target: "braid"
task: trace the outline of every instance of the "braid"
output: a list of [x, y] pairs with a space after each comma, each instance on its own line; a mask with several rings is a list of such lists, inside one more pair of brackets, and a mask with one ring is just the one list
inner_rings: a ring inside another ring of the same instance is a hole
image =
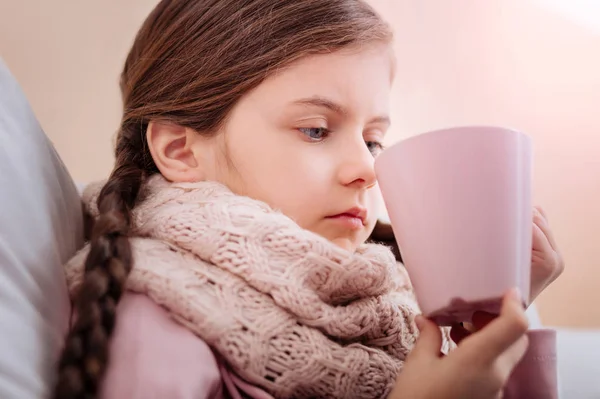
[[74, 310], [77, 318], [68, 336], [59, 364], [59, 375], [54, 395], [54, 399], [79, 399], [96, 397], [108, 363], [109, 341], [115, 326], [116, 307], [124, 291], [126, 280], [133, 262], [128, 236], [131, 209], [134, 205], [143, 180], [144, 169], [134, 163], [136, 156], [129, 156], [134, 146], [129, 146], [126, 140], [120, 140], [117, 150], [117, 165], [99, 195], [98, 200], [99, 216], [93, 225], [91, 232], [90, 251], [86, 259], [84, 279], [74, 303]]

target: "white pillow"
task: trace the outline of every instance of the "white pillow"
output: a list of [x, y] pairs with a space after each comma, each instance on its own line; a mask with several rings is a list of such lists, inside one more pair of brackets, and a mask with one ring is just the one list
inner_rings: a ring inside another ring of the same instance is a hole
[[83, 244], [83, 224], [80, 199], [72, 179], [39, 125], [20, 87], [0, 58], [0, 398], [7, 399], [43, 398], [48, 396], [56, 376], [56, 364], [69, 320], [70, 308], [62, 266]]
[[557, 351], [558, 371], [560, 386], [560, 398], [569, 399], [596, 399], [600, 398], [600, 329], [591, 329], [561, 328], [557, 328]]

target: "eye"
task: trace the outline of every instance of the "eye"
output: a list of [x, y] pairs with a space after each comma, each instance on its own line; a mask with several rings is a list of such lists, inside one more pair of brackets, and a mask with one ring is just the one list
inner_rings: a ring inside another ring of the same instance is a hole
[[321, 127], [317, 128], [299, 128], [299, 131], [306, 135], [309, 139], [317, 141], [322, 140], [330, 134], [330, 131], [326, 128]]
[[382, 143], [377, 141], [365, 141], [367, 147], [373, 156], [377, 156], [378, 155], [383, 151], [384, 147]]

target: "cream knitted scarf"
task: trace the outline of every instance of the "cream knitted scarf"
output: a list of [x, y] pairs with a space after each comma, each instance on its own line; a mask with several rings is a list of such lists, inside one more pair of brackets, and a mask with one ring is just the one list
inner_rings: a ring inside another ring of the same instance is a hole
[[[412, 320], [418, 310], [404, 269], [386, 247], [372, 244], [362, 246], [354, 253], [343, 250], [321, 237], [301, 228], [290, 219], [260, 202], [234, 194], [218, 183], [170, 183], [158, 175], [149, 178], [142, 191], [141, 200], [132, 213], [131, 241], [135, 263], [128, 280], [128, 289], [148, 296], [171, 313], [172, 317], [192, 331], [217, 351], [240, 377], [262, 388], [277, 398], [383, 398], [388, 394], [407, 354], [413, 346], [418, 332]], [[75, 295], [82, 278], [87, 246], [65, 266], [71, 294]], [[96, 198], [103, 184], [97, 183], [86, 188], [83, 201], [93, 217], [97, 216]]]

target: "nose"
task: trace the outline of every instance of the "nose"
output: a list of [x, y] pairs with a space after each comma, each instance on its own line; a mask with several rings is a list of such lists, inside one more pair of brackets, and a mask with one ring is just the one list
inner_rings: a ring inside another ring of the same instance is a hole
[[373, 187], [376, 183], [376, 177], [374, 167], [374, 158], [364, 141], [361, 134], [360, 139], [349, 141], [342, 150], [341, 161], [339, 168], [339, 177], [340, 183], [346, 186], [353, 186], [366, 189]]

